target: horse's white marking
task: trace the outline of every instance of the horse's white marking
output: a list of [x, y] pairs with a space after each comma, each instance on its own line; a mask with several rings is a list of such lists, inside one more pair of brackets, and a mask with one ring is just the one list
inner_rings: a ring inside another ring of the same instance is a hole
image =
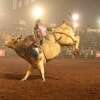
[[39, 48], [37, 47], [33, 49], [36, 51], [39, 55]]
[[30, 69], [29, 71], [28, 69], [24, 77], [21, 81], [23, 81], [27, 80], [31, 73]]
[[20, 80], [23, 81], [27, 80], [30, 75], [31, 75], [32, 71], [32, 66], [30, 65], [29, 64], [28, 69], [23, 79]]

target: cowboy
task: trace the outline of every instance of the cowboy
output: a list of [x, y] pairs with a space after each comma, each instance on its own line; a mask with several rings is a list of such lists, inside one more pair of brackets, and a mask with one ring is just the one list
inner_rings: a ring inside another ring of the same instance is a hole
[[43, 36], [44, 38], [47, 34], [47, 29], [46, 24], [45, 26], [41, 20], [37, 20], [36, 23], [35, 28], [34, 26], [35, 36], [41, 40], [43, 39]]

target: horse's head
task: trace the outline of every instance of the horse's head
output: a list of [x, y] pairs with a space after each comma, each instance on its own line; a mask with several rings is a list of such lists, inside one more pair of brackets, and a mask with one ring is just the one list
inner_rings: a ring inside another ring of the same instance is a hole
[[16, 48], [16, 44], [22, 39], [22, 35], [15, 37], [11, 36], [7, 38], [5, 42], [5, 46], [9, 47], [7, 48], [12, 48], [12, 49]]

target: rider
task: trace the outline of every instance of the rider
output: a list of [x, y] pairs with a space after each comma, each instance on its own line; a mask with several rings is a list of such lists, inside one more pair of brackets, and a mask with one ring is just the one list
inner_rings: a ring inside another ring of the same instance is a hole
[[47, 34], [47, 28], [45, 24], [40, 20], [37, 20], [35, 26], [34, 25], [34, 30], [36, 38], [39, 38], [40, 40], [44, 40], [43, 39]]

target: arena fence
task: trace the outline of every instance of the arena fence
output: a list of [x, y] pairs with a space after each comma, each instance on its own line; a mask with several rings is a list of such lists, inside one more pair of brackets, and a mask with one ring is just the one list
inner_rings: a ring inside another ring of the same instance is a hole
[[[89, 58], [87, 59], [96, 58], [100, 58], [100, 51], [93, 52], [91, 53], [92, 52], [87, 52], [87, 50], [81, 50], [79, 55], [78, 58]], [[14, 50], [10, 49], [5, 47], [6, 48], [0, 48], [0, 57], [18, 57], [18, 56]], [[64, 47], [62, 50], [61, 54], [57, 57], [59, 58], [75, 58], [75, 57], [69, 48]]]

